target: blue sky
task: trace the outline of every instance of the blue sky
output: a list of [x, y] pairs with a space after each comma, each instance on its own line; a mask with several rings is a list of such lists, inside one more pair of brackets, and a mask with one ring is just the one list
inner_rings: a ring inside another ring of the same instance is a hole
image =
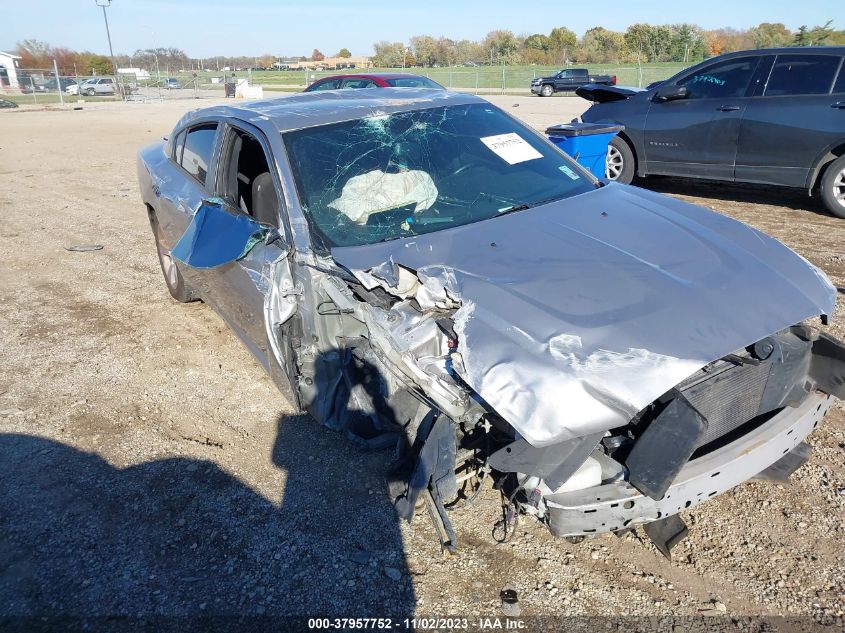
[[[309, 54], [316, 47], [329, 56], [345, 46], [356, 55], [372, 55], [372, 43], [378, 40], [403, 41], [416, 34], [442, 35], [456, 39], [480, 39], [491, 29], [506, 28], [518, 34], [546, 33], [554, 26], [567, 26], [579, 34], [596, 24], [620, 31], [635, 22], [667, 23], [692, 22], [707, 28], [726, 26], [745, 28], [763, 22], [782, 22], [794, 30], [803, 23], [812, 26], [838, 17], [836, 0], [722, 0], [692, 1], [606, 0], [599, 2], [467, 0], [371, 0], [346, 1], [236, 0], [114, 0], [108, 11], [115, 53], [156, 46], [171, 46], [183, 49], [191, 58], [216, 55]], [[108, 53], [101, 9], [91, 0], [28, 0], [12, 4], [12, 0], [2, 0], [7, 5], [0, 34], [0, 50], [11, 50], [18, 40], [33, 38], [76, 49]], [[845, 20], [838, 18], [835, 27], [845, 29]]]

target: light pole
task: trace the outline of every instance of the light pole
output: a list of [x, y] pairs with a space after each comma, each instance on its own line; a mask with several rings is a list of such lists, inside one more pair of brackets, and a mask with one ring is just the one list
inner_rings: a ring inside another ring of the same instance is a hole
[[108, 21], [107, 17], [106, 8], [110, 6], [112, 0], [94, 0], [96, 5], [102, 8], [106, 29], [110, 55], [113, 66], [113, 70], [117, 78], [118, 74], [113, 52]]

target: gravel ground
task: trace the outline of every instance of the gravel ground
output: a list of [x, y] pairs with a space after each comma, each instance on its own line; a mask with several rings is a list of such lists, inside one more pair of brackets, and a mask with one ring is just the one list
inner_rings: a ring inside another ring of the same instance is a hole
[[[178, 116], [197, 102], [160, 104], [86, 104], [83, 111], [0, 111], [0, 245], [3, 255], [0, 286], [0, 616], [49, 615], [330, 615], [349, 616], [502, 615], [499, 593], [508, 584], [518, 592], [522, 616], [692, 616], [711, 613], [727, 625], [741, 616], [796, 616], [801, 624], [843, 626], [845, 603], [845, 410], [839, 404], [810, 438], [814, 455], [787, 486], [751, 482], [683, 514], [691, 533], [670, 562], [634, 535], [601, 537], [576, 545], [552, 538], [542, 526], [525, 519], [512, 542], [497, 546], [490, 532], [500, 513], [497, 493], [487, 488], [475, 506], [452, 514], [462, 548], [458, 557], [443, 557], [428, 518], [420, 513], [411, 525], [397, 523], [385, 491], [386, 453], [364, 453], [306, 416], [292, 416], [288, 404], [216, 314], [203, 304], [179, 305], [170, 300], [160, 275], [151, 234], [137, 191], [134, 160], [138, 147], [168, 133]], [[838, 287], [845, 287], [845, 222], [823, 214], [816, 202], [797, 192], [654, 178], [638, 184], [736, 216], [779, 238], [827, 272]], [[537, 128], [571, 119], [587, 104], [576, 98], [490, 97]], [[829, 331], [845, 338], [844, 293]], [[102, 243], [100, 252], [69, 252], [66, 246]]]

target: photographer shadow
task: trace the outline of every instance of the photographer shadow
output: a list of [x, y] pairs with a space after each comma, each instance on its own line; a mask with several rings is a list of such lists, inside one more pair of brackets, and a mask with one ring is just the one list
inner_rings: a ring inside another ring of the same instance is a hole
[[0, 434], [0, 621], [15, 622], [15, 618], [182, 617], [318, 616], [406, 618], [414, 614], [415, 596], [406, 565], [398, 519], [387, 495], [385, 454], [365, 453], [305, 416], [279, 417], [272, 457], [285, 476], [281, 506], [273, 503], [213, 462], [179, 457], [152, 461], [117, 469], [100, 457], [49, 439], [23, 434]]

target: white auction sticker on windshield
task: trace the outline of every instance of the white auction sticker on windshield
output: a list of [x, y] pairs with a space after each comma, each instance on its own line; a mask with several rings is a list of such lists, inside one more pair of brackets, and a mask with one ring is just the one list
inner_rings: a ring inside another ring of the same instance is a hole
[[543, 155], [516, 133], [503, 134], [479, 138], [488, 148], [511, 165], [544, 157]]

